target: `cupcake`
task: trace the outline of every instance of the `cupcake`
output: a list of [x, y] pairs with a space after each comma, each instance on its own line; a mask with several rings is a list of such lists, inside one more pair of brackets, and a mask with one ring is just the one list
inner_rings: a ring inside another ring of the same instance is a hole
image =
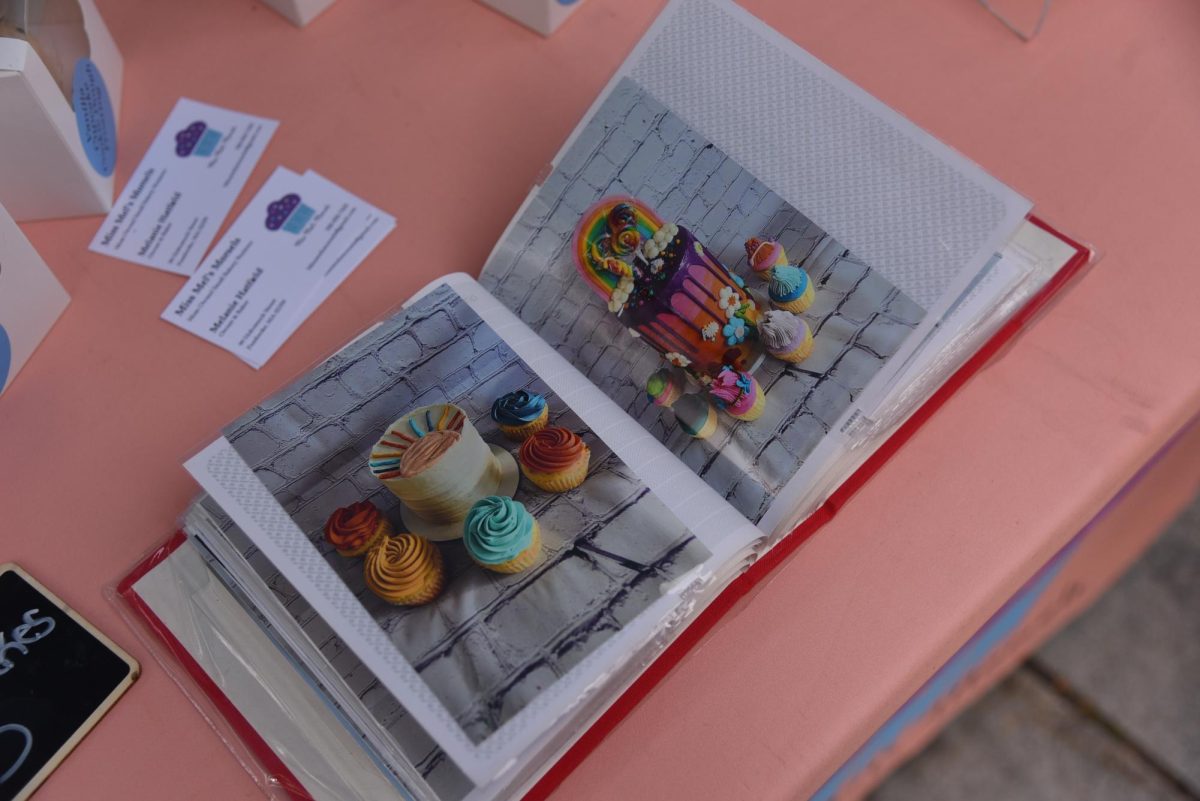
[[697, 394], [685, 395], [676, 402], [673, 409], [678, 423], [683, 431], [693, 438], [702, 439], [709, 437], [717, 428], [718, 416], [712, 405], [704, 396]]
[[760, 417], [765, 406], [765, 394], [756, 380], [748, 373], [740, 372], [725, 366], [714, 380], [709, 389], [710, 394], [718, 406], [737, 419], [752, 422]]
[[502, 496], [492, 496], [480, 500], [469, 511], [464, 524], [463, 541], [470, 557], [482, 567], [499, 573], [517, 573], [532, 567], [541, 554], [541, 538], [539, 524], [520, 502]]
[[383, 600], [396, 605], [420, 605], [430, 602], [440, 593], [444, 583], [443, 561], [440, 551], [428, 540], [413, 533], [383, 539], [368, 552], [364, 564], [364, 576], [367, 587]]
[[526, 477], [541, 489], [550, 492], [565, 492], [578, 486], [585, 480], [590, 458], [590, 450], [578, 435], [562, 427], [548, 427], [526, 439], [519, 449], [518, 460], [522, 471]]
[[685, 380], [680, 372], [665, 368], [654, 372], [647, 381], [646, 389], [648, 397], [658, 406], [670, 408], [682, 394], [685, 387]]
[[500, 396], [492, 405], [491, 416], [505, 435], [516, 441], [522, 441], [531, 435], [545, 428], [548, 421], [548, 404], [542, 395], [524, 390], [520, 390]]
[[750, 265], [756, 274], [764, 275], [774, 267], [788, 267], [786, 252], [780, 243], [770, 240], [764, 240], [757, 238], [750, 238], [745, 243], [745, 248]]
[[392, 526], [375, 505], [369, 501], [361, 501], [336, 510], [329, 518], [324, 529], [325, 538], [337, 551], [339, 555], [346, 557], [356, 557], [365, 553], [382, 539], [393, 534]]
[[814, 289], [806, 273], [801, 268], [789, 266], [771, 268], [769, 283], [769, 294], [771, 302], [776, 308], [797, 313], [805, 311], [814, 301]]
[[801, 362], [811, 354], [813, 346], [813, 340], [810, 329], [805, 321], [791, 312], [780, 310], [771, 310], [766, 313], [764, 319], [760, 322], [758, 330], [761, 341], [769, 354], [784, 361], [795, 363]]

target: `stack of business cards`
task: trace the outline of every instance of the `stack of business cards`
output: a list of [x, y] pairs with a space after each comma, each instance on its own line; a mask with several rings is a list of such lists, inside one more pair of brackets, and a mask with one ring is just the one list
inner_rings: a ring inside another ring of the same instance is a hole
[[310, 170], [301, 175], [281, 167], [274, 172], [163, 313], [162, 318], [225, 349], [256, 369], [262, 366], [306, 318], [344, 280], [395, 226], [395, 219]]
[[182, 98], [171, 112], [90, 245], [91, 250], [120, 259], [182, 275], [192, 275], [278, 126], [278, 122]]

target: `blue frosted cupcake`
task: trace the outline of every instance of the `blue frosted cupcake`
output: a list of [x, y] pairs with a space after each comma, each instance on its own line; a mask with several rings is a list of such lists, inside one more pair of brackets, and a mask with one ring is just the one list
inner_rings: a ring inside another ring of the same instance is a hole
[[491, 411], [492, 418], [506, 436], [515, 441], [523, 441], [547, 426], [548, 418], [548, 404], [542, 395], [524, 390], [519, 390], [502, 396], [493, 403]]
[[483, 568], [502, 573], [517, 573], [532, 567], [540, 556], [541, 540], [539, 523], [520, 502], [501, 496], [490, 496], [475, 502], [465, 518], [463, 541], [470, 557]]
[[811, 281], [803, 269], [792, 266], [776, 266], [770, 270], [768, 291], [772, 305], [779, 309], [799, 314], [809, 308], [814, 300], [814, 289]]

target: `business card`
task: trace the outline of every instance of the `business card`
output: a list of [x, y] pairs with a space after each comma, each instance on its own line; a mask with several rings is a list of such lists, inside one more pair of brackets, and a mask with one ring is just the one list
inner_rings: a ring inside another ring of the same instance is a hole
[[277, 128], [277, 122], [182, 98], [178, 101], [89, 246], [91, 250], [120, 259], [182, 275], [191, 275], [200, 263], [235, 200]]
[[337, 205], [336, 213], [331, 218], [330, 229], [343, 228], [332, 241], [337, 251], [321, 263], [322, 273], [312, 286], [295, 315], [276, 327], [273, 333], [279, 342], [270, 342], [265, 347], [272, 353], [316, 310], [395, 226], [396, 222], [394, 218], [369, 205], [316, 172], [309, 170], [302, 177], [324, 195], [327, 202]]
[[347, 277], [395, 226], [394, 218], [315, 173], [300, 175], [281, 166], [274, 172], [164, 312], [161, 318], [229, 351], [253, 367], [261, 367], [324, 299]]

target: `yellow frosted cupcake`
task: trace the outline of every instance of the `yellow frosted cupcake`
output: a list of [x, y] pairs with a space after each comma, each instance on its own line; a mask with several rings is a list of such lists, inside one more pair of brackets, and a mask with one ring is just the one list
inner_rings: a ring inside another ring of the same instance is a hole
[[365, 553], [382, 539], [393, 534], [393, 527], [383, 516], [375, 505], [369, 501], [361, 501], [336, 510], [329, 518], [324, 529], [325, 538], [337, 551], [339, 555], [347, 557], [356, 557]]
[[469, 511], [464, 523], [463, 541], [470, 557], [482, 567], [499, 573], [516, 573], [531, 568], [541, 555], [541, 538], [539, 524], [520, 502], [501, 496], [492, 496], [479, 500]]
[[578, 435], [562, 427], [548, 427], [526, 439], [520, 447], [518, 459], [522, 471], [526, 477], [538, 487], [549, 492], [564, 492], [579, 486], [585, 480], [590, 459], [590, 450]]
[[492, 418], [506, 436], [516, 441], [523, 441], [533, 434], [545, 428], [548, 422], [548, 404], [542, 395], [524, 390], [519, 390], [502, 396], [494, 402], [491, 411]]
[[367, 553], [364, 565], [364, 575], [367, 587], [383, 600], [396, 605], [420, 605], [432, 601], [441, 592], [444, 582], [443, 561], [440, 551], [430, 542], [424, 538], [413, 534], [402, 534], [381, 541]]
[[814, 344], [811, 331], [805, 321], [791, 312], [780, 310], [769, 310], [759, 324], [758, 332], [763, 345], [769, 354], [784, 361], [798, 364], [811, 354]]
[[765, 407], [765, 394], [756, 380], [749, 374], [725, 367], [714, 380], [709, 390], [712, 397], [719, 407], [737, 419], [745, 421], [753, 421], [760, 417]]
[[805, 271], [798, 267], [786, 266], [780, 267], [771, 268], [768, 289], [771, 302], [776, 308], [795, 313], [801, 313], [808, 309], [814, 301], [815, 293], [812, 283]]

